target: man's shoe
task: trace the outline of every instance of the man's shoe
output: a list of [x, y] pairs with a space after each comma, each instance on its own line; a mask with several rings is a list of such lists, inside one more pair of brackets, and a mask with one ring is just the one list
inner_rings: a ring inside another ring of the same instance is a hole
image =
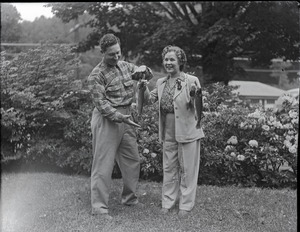
[[108, 220], [112, 220], [114, 218], [111, 216], [107, 213], [103, 213], [97, 210], [92, 210], [92, 214], [93, 216], [97, 216]]
[[189, 215], [190, 211], [183, 210], [179, 210], [178, 215], [180, 218], [183, 218]]
[[144, 208], [145, 206], [143, 203], [139, 202], [132, 204], [123, 204], [126, 206], [140, 208]]

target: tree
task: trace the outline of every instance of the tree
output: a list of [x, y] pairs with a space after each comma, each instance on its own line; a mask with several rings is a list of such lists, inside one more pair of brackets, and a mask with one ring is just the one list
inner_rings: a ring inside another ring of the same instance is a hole
[[1, 3], [1, 42], [18, 42], [21, 36], [21, 28], [19, 22], [20, 19], [21, 21], [21, 17], [19, 13], [15, 7], [11, 4], [5, 3]]
[[237, 73], [242, 70], [234, 62], [233, 58], [239, 56], [248, 56], [255, 65], [269, 66], [272, 58], [283, 57], [284, 59], [297, 60], [299, 49], [299, 22], [296, 2], [249, 1], [213, 2], [205, 2], [191, 1], [189, 2], [101, 2], [77, 3], [54, 3], [48, 4], [54, 14], [66, 23], [82, 14], [88, 13], [92, 16], [91, 20], [84, 24], [92, 27], [93, 31], [86, 40], [79, 43], [78, 50], [84, 51], [98, 45], [99, 39], [104, 33], [112, 32], [119, 36], [123, 44], [122, 49], [126, 59], [139, 54], [139, 61], [152, 66], [161, 64], [161, 51], [165, 45], [174, 44], [183, 48], [187, 53], [189, 67], [203, 66], [204, 80], [215, 82], [222, 81], [226, 84]]
[[[32, 22], [27, 21], [23, 21], [20, 25], [22, 30], [22, 37], [19, 42], [42, 43], [46, 42], [59, 43], [75, 43], [74, 35], [71, 31], [75, 24], [75, 21], [73, 20], [68, 23], [63, 23], [60, 19], [56, 17], [49, 18], [41, 17], [37, 18]], [[91, 28], [80, 28], [79, 40], [84, 40], [91, 31]], [[86, 19], [82, 16], [79, 18], [83, 20]]]
[[251, 38], [244, 43], [244, 50], [250, 53], [249, 55], [253, 61], [252, 64], [256, 66], [267, 67], [272, 64], [272, 58], [282, 58], [285, 60], [299, 60], [299, 12], [297, 2], [284, 2], [280, 1], [276, 2], [268, 1], [253, 1], [247, 7], [241, 18], [243, 25], [247, 28], [246, 32], [250, 34]]

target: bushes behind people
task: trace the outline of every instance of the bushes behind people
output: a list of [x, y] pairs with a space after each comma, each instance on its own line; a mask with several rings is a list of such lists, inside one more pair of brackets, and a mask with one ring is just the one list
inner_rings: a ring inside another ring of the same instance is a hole
[[[74, 170], [74, 172], [89, 174], [92, 162], [90, 120], [93, 107], [90, 96], [86, 88], [86, 76], [76, 77], [75, 72], [79, 65], [77, 57], [69, 46], [43, 46], [26, 52], [9, 61], [5, 59], [5, 53], [1, 53], [1, 161], [2, 165], [15, 161], [44, 163]], [[270, 110], [264, 110], [258, 107], [249, 107], [231, 92], [234, 87], [216, 83], [203, 87], [204, 101], [204, 109], [203, 128], [206, 136], [201, 141], [201, 158], [199, 178], [198, 184], [255, 186], [270, 187], [296, 187], [297, 179], [297, 158], [299, 101], [289, 96], [283, 96], [283, 107], [280, 112], [275, 113]], [[143, 115], [139, 117], [133, 112], [134, 119], [141, 125], [141, 129], [137, 129], [139, 151], [141, 159], [141, 178], [161, 181], [162, 177], [162, 147], [158, 140], [158, 106], [155, 104], [150, 106], [145, 106]], [[119, 169], [115, 167], [114, 174], [119, 175]], [[282, 166], [288, 167], [283, 171]]]

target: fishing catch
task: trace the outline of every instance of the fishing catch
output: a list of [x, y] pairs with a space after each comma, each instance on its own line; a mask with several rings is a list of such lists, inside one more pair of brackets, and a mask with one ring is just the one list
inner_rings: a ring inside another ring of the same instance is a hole
[[142, 113], [144, 103], [144, 99], [145, 83], [142, 81], [140, 81], [139, 86], [137, 102], [138, 113], [139, 117]]
[[190, 95], [192, 97], [194, 97], [194, 104], [196, 112], [196, 118], [197, 122], [196, 127], [198, 130], [201, 126], [201, 122], [203, 109], [202, 90], [202, 89], [198, 87], [196, 82], [194, 83], [196, 84], [191, 86]]
[[139, 68], [143, 69], [144, 67], [144, 71], [137, 71], [132, 74], [132, 80], [138, 81], [145, 80], [149, 81], [149, 80], [153, 78], [153, 75], [151, 70], [149, 70], [151, 69], [147, 67], [143, 65], [139, 67]]
[[137, 102], [138, 114], [139, 116], [142, 114], [144, 103], [144, 92], [146, 88], [145, 83], [146, 82], [148, 82], [151, 78], [152, 80], [153, 75], [150, 69], [146, 67], [145, 66], [145, 71], [141, 72], [137, 72], [132, 75], [132, 79], [138, 81], [138, 91]]

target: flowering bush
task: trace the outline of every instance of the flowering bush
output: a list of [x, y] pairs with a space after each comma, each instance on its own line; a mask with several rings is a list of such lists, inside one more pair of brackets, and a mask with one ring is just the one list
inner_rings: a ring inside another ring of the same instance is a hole
[[[270, 110], [254, 109], [250, 107], [246, 108], [235, 102], [235, 108], [229, 108], [222, 104], [217, 107], [216, 112], [207, 112], [203, 123], [206, 136], [203, 140], [203, 151], [201, 157], [202, 163], [200, 173], [200, 182], [204, 183], [231, 184], [239, 184], [245, 186], [271, 186], [275, 187], [296, 185], [297, 165], [298, 129], [299, 102], [292, 97], [284, 96], [283, 107], [279, 112], [275, 113]], [[287, 166], [288, 170], [282, 171], [282, 166]], [[217, 175], [212, 176], [207, 173], [215, 172]], [[218, 156], [218, 162], [215, 162], [216, 156]]]
[[140, 156], [141, 162], [141, 178], [154, 180], [158, 181], [162, 179], [162, 146], [159, 142], [158, 135], [158, 101], [152, 105], [146, 106], [143, 110], [143, 114], [139, 116], [137, 114], [137, 110], [133, 111], [133, 116], [137, 122], [141, 125], [141, 129], [137, 129], [138, 148]]

